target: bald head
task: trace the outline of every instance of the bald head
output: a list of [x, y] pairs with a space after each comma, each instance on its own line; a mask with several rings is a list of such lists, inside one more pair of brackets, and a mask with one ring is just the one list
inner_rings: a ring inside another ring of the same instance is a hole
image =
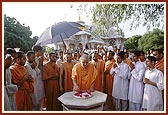
[[85, 54], [83, 54], [80, 59], [80, 60], [82, 67], [86, 68], [88, 65], [90, 60], [89, 55]]

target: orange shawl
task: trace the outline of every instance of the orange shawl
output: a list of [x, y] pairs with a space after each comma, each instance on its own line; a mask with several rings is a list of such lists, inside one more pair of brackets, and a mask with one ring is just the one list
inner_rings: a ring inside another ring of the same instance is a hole
[[115, 62], [114, 58], [113, 60], [108, 60], [105, 64], [105, 90], [107, 91], [105, 91], [108, 95], [112, 95], [112, 91], [113, 87], [112, 89], [113, 85], [113, 77], [114, 76], [110, 75], [110, 71], [112, 67]]
[[155, 66], [156, 68], [164, 73], [164, 58], [162, 58], [162, 59], [156, 62]]
[[92, 84], [93, 84], [95, 80], [97, 75], [97, 71], [93, 64], [90, 64], [90, 62], [87, 68], [83, 68], [81, 65], [81, 63], [76, 63], [78, 64], [75, 64], [72, 70], [72, 79], [75, 80], [81, 91], [82, 90], [88, 90], [90, 89]]
[[103, 85], [104, 75], [104, 71], [105, 65], [104, 61], [100, 60], [97, 61], [99, 62], [91, 62], [92, 64], [96, 63], [96, 67], [97, 73], [98, 73], [94, 83], [94, 89], [99, 91], [103, 92]]
[[[67, 62], [63, 62], [62, 65], [63, 63], [63, 67], [65, 72], [65, 76], [63, 77], [64, 79], [64, 83], [63, 81], [64, 85], [64, 88], [65, 92], [72, 91], [73, 89], [73, 83], [71, 78], [72, 74], [72, 69], [75, 64], [74, 62], [69, 63]], [[72, 64], [72, 66], [69, 65]]]
[[[17, 110], [22, 111], [28, 111], [32, 110], [32, 100], [30, 94], [34, 92], [33, 81], [32, 82], [28, 81], [24, 81], [23, 83], [16, 94], [16, 106]], [[16, 63], [12, 66], [11, 66], [10, 70], [11, 70], [12, 79], [13, 83], [18, 84], [23, 78], [27, 73], [27, 71], [25, 67], [20, 65]]]

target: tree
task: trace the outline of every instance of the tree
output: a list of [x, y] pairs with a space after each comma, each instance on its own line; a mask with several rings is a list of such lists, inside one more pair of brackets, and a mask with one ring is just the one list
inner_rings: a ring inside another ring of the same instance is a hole
[[127, 28], [133, 29], [131, 28], [136, 28], [141, 24], [147, 27], [147, 29], [150, 29], [151, 26], [158, 27], [162, 26], [163, 29], [164, 23], [164, 4], [96, 4], [96, 5], [93, 9], [93, 21], [94, 23], [97, 27], [97, 34], [99, 34], [101, 30], [104, 33], [106, 33], [111, 26], [118, 26], [119, 23], [123, 22], [130, 21], [130, 27]]
[[132, 37], [127, 39], [124, 43], [124, 46], [130, 51], [138, 50], [138, 44], [139, 38], [140, 40], [142, 36], [140, 35], [134, 35], [136, 36], [132, 36]]
[[22, 51], [27, 52], [29, 50], [31, 50], [32, 46], [36, 43], [37, 39], [33, 39], [30, 37], [32, 34], [31, 30], [30, 32], [30, 27], [28, 26], [27, 28], [23, 23], [23, 25], [18, 21], [14, 18], [9, 17], [5, 15], [4, 16], [4, 46], [7, 47], [14, 48], [19, 47]]
[[142, 50], [146, 52], [148, 50], [152, 48], [156, 49], [159, 48], [164, 48], [164, 32], [158, 29], [153, 29], [153, 31], [150, 31], [146, 33], [142, 36], [143, 37], [139, 39], [138, 44], [138, 49]]

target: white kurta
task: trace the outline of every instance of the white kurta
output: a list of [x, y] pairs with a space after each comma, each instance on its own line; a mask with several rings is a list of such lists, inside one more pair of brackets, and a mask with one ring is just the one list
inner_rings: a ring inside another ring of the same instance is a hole
[[148, 110], [149, 111], [161, 111], [163, 110], [163, 106], [162, 91], [164, 88], [164, 80], [163, 73], [157, 69], [156, 68], [151, 71], [149, 70], [150, 69], [146, 70], [145, 74], [145, 78], [147, 78], [151, 81], [156, 83], [157, 85], [157, 87], [149, 84], [145, 84], [144, 94], [143, 99], [143, 103], [142, 108], [144, 108]]
[[35, 60], [37, 64], [37, 67], [35, 69], [37, 76], [37, 80], [36, 78], [37, 82], [37, 87], [38, 95], [38, 99], [42, 101], [42, 100], [44, 97], [44, 87], [42, 79], [42, 71], [38, 68], [39, 64], [39, 59], [37, 56]]
[[16, 109], [16, 100], [14, 95], [18, 90], [18, 89], [17, 85], [13, 84], [12, 81], [11, 73], [9, 68], [7, 69], [6, 70], [6, 89], [10, 104], [11, 110], [11, 111], [15, 111]]
[[6, 87], [4, 87], [4, 111], [11, 111], [11, 108], [8, 94], [7, 93]]
[[112, 92], [112, 96], [118, 99], [127, 100], [128, 100], [128, 96], [129, 84], [130, 74], [131, 76], [130, 71], [130, 69], [128, 65], [125, 63], [123, 62], [119, 64], [115, 69], [113, 67], [110, 71], [111, 76], [113, 73], [114, 75], [113, 88]]
[[[32, 76], [34, 80], [33, 84], [34, 88], [34, 93], [32, 95], [32, 101], [34, 106], [37, 106], [39, 103], [38, 97], [37, 86], [38, 88], [37, 83], [37, 79], [36, 81], [37, 76], [35, 70], [33, 69], [32, 68], [30, 63], [28, 62], [26, 62], [25, 65], [26, 68], [28, 73]], [[34, 109], [34, 108], [33, 107], [33, 109]]]
[[135, 67], [131, 72], [132, 76], [131, 74], [129, 89], [129, 97], [128, 95], [129, 101], [130, 101], [134, 103], [142, 104], [143, 94], [144, 88], [143, 77], [144, 79], [145, 68], [142, 62], [138, 61], [139, 62], [134, 63]]

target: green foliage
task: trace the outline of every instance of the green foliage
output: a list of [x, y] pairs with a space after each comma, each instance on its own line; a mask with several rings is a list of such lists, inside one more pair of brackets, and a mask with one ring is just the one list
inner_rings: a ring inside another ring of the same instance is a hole
[[14, 48], [19, 47], [22, 51], [26, 52], [30, 50], [31, 50], [32, 46], [36, 43], [37, 39], [37, 38], [35, 39], [30, 37], [32, 34], [31, 30], [30, 32], [30, 27], [25, 27], [23, 23], [23, 25], [18, 21], [14, 18], [11, 18], [5, 15], [4, 16], [4, 46], [7, 47]]
[[44, 46], [45, 52], [52, 53], [50, 52], [54, 52], [54, 47], [52, 47]]
[[154, 48], [154, 49], [159, 48], [164, 48], [164, 32], [158, 29], [153, 29], [153, 31], [150, 31], [143, 35], [144, 36], [140, 39], [139, 39], [138, 43], [138, 47], [140, 50], [144, 50], [145, 52], [149, 49]]
[[137, 35], [133, 36], [132, 37], [127, 39], [124, 43], [124, 45], [129, 51], [138, 50], [138, 43], [139, 39], [143, 36]]
[[[114, 26], [118, 26], [119, 23], [123, 22], [130, 21], [130, 27], [127, 28], [129, 29], [136, 28], [140, 25], [142, 24], [142, 25], [147, 27], [147, 29], [150, 29], [151, 26], [157, 27], [164, 26], [163, 24], [164, 20], [164, 4], [96, 4], [96, 5], [93, 9], [93, 21], [95, 26], [96, 24], [96, 28], [94, 33], [101, 34], [103, 34], [107, 32], [110, 27]], [[102, 33], [99, 32], [102, 31]]]
[[143, 50], [145, 52], [150, 49], [153, 48], [155, 49], [160, 48], [164, 48], [164, 32], [158, 29], [153, 29], [153, 31], [150, 31], [144, 34], [143, 36], [137, 35], [127, 39], [124, 43], [124, 45], [129, 51], [136, 50]]

